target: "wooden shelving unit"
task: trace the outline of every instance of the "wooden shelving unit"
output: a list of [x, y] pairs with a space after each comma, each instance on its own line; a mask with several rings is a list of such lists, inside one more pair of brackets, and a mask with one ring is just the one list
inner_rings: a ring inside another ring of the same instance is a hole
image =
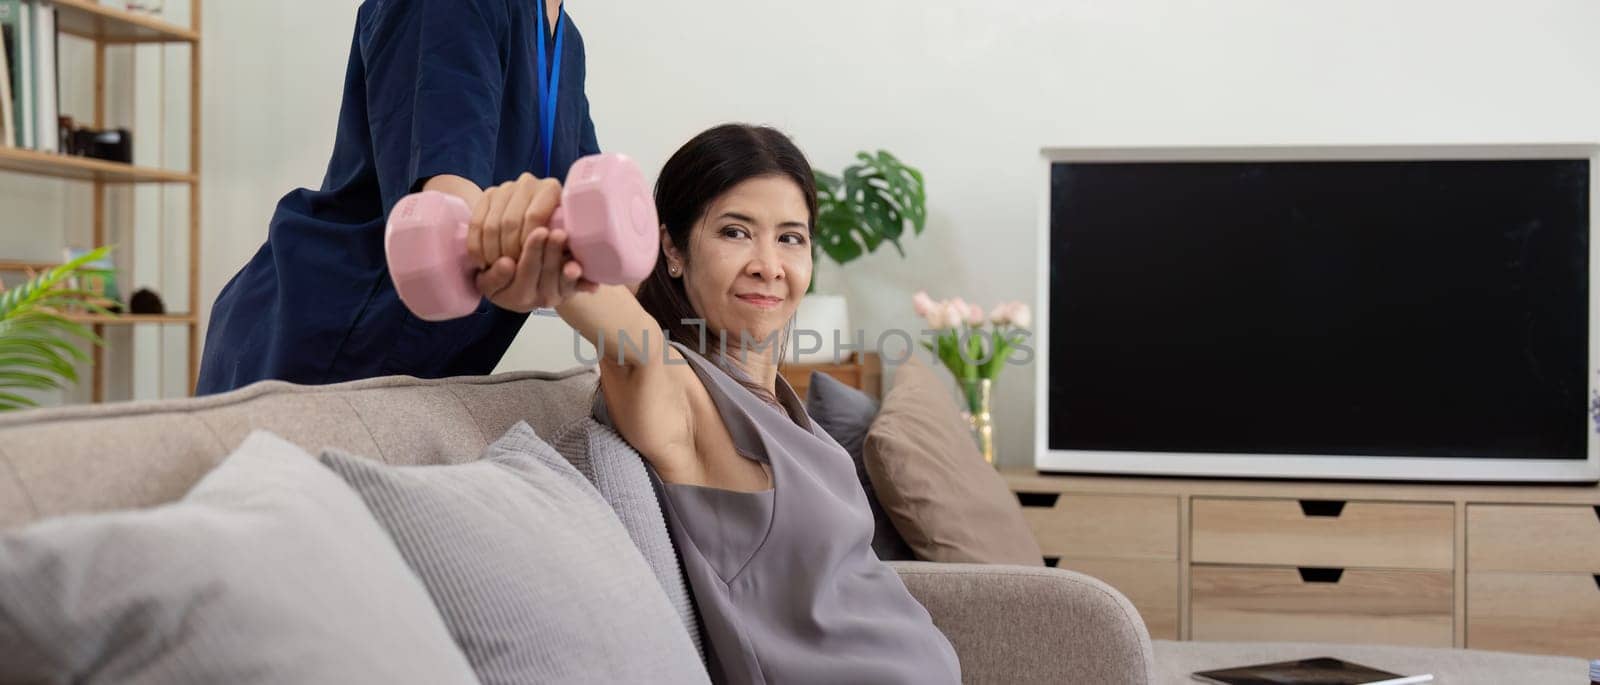
[[180, 324], [191, 323], [195, 321], [195, 317], [187, 314], [123, 314], [121, 315], [69, 315], [67, 319], [79, 323], [97, 325], [169, 324]]
[[[91, 183], [93, 187], [93, 238], [95, 248], [106, 244], [106, 187], [127, 184], [177, 184], [189, 187], [188, 246], [188, 300], [185, 311], [158, 315], [75, 315], [68, 318], [91, 326], [101, 336], [105, 326], [140, 325], [182, 325], [188, 328], [188, 391], [193, 391], [198, 372], [200, 342], [198, 317], [199, 303], [200, 208], [199, 204], [200, 132], [200, 53], [201, 0], [191, 0], [190, 27], [98, 4], [97, 0], [49, 0], [57, 11], [57, 28], [60, 33], [94, 41], [94, 128], [104, 128], [106, 100], [106, 51], [109, 46], [142, 43], [186, 44], [190, 46], [189, 159], [188, 170], [162, 169], [13, 148], [0, 148], [0, 172], [5, 172]], [[104, 356], [102, 347], [92, 349], [92, 400], [97, 403], [105, 400]], [[40, 270], [53, 264], [0, 259], [0, 271]]]
[[58, 178], [106, 183], [178, 183], [191, 184], [197, 181], [196, 175], [190, 173], [151, 168], [87, 158], [54, 154], [14, 148], [0, 148], [0, 170]]
[[103, 43], [173, 43], [180, 42], [199, 43], [198, 12], [193, 13], [195, 19], [193, 28], [182, 27], [157, 19], [135, 14], [98, 4], [95, 0], [53, 0], [58, 10], [58, 27], [61, 32]]

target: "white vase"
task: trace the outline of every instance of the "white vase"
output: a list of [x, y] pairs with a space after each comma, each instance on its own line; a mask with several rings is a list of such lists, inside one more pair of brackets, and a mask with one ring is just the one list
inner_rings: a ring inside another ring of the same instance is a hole
[[[786, 362], [811, 365], [844, 362], [855, 350], [835, 347], [835, 333], [841, 347], [857, 343], [850, 325], [847, 299], [840, 295], [813, 294], [805, 296], [796, 312], [794, 328], [789, 343], [789, 349], [784, 358]], [[820, 338], [820, 349], [808, 352], [811, 347], [818, 347]]]

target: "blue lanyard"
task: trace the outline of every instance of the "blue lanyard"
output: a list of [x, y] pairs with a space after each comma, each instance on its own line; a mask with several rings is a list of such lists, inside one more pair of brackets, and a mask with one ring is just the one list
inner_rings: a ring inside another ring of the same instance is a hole
[[552, 153], [554, 145], [554, 128], [559, 90], [564, 31], [564, 5], [559, 9], [556, 24], [553, 64], [548, 73], [545, 66], [546, 50], [546, 32], [545, 20], [547, 12], [542, 1], [537, 11], [538, 37], [536, 64], [538, 72], [541, 143], [544, 153], [543, 167], [540, 178], [550, 177]]

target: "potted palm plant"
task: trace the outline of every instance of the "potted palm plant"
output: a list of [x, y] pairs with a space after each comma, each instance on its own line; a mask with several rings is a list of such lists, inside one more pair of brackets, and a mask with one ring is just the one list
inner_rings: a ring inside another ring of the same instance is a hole
[[[875, 153], [859, 152], [854, 163], [837, 176], [818, 170], [814, 171], [817, 189], [817, 216], [813, 232], [813, 262], [819, 264], [824, 256], [841, 267], [888, 244], [904, 257], [901, 241], [908, 229], [914, 235], [920, 235], [926, 224], [926, 208], [923, 176], [920, 171], [903, 163], [889, 152], [880, 150]], [[815, 293], [816, 280], [813, 276], [812, 284], [795, 317], [795, 330], [812, 332], [821, 337], [821, 349], [815, 352], [795, 354], [794, 360], [805, 365], [835, 361], [834, 332], [839, 332], [840, 341], [852, 341], [847, 300], [840, 294]]]
[[88, 356], [74, 344], [73, 337], [93, 345], [103, 343], [90, 328], [69, 319], [68, 312], [108, 314], [99, 294], [80, 285], [87, 279], [109, 277], [109, 270], [96, 266], [108, 255], [109, 247], [102, 247], [38, 274], [10, 290], [0, 288], [0, 411], [36, 406], [37, 402], [18, 392], [57, 389], [78, 380], [75, 363], [88, 363]]

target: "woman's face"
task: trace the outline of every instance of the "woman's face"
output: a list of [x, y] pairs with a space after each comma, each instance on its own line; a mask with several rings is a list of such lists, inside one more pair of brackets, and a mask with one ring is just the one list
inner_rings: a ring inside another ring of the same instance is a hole
[[[742, 343], [740, 335], [748, 335], [751, 343], [759, 345], [781, 342], [781, 332], [795, 312], [809, 285], [812, 269], [808, 206], [800, 186], [787, 177], [774, 175], [753, 178], [740, 183], [712, 201], [689, 235], [689, 260], [667, 240], [666, 252], [669, 268], [679, 270], [689, 301], [705, 321], [709, 333], [726, 332], [730, 346]], [[708, 344], [715, 345], [715, 338], [708, 338]]]

